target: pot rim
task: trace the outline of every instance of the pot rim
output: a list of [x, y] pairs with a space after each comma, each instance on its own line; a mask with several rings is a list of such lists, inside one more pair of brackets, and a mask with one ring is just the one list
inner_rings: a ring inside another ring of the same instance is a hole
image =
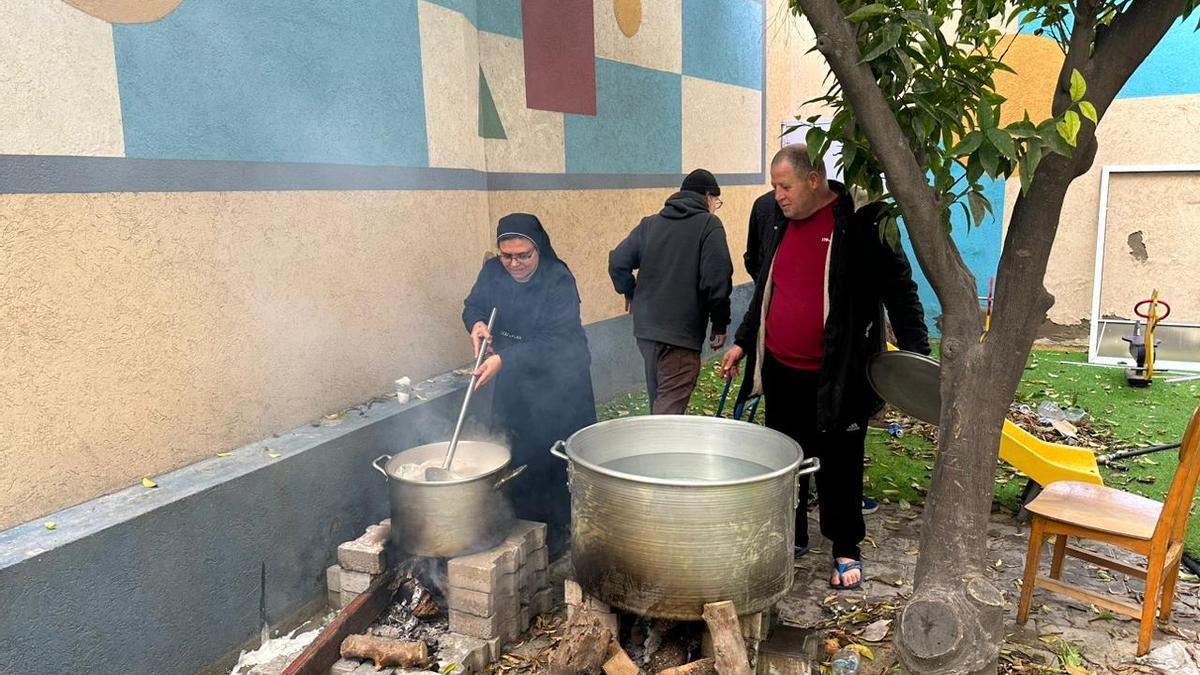
[[721, 480], [679, 479], [670, 479], [651, 477], [619, 471], [604, 467], [582, 458], [572, 449], [571, 442], [581, 433], [607, 426], [616, 426], [627, 425], [645, 417], [624, 417], [599, 422], [579, 430], [569, 436], [564, 444], [567, 455], [571, 461], [591, 471], [614, 478], [638, 483], [677, 487], [725, 487], [751, 484], [773, 480], [796, 471], [804, 458], [803, 450], [795, 440], [775, 430], [746, 422], [724, 418], [681, 415], [659, 415], [651, 417], [702, 419], [709, 424], [721, 424], [729, 426], [752, 427], [780, 435], [796, 449], [797, 457], [786, 466], [769, 472], [746, 478]]
[[396, 462], [408, 452], [432, 446], [446, 446], [450, 441], [438, 441], [408, 448], [393, 455], [383, 466], [389, 482], [393, 481], [409, 486], [424, 488], [435, 488], [462, 485], [490, 478], [504, 471], [512, 465], [512, 454], [510, 449], [502, 445], [485, 441], [461, 441], [456, 453], [462, 451], [465, 443], [489, 445], [502, 450], [509, 456], [501, 465], [484, 473], [464, 478], [446, 481], [416, 481], [404, 478], [395, 474], [391, 467], [408, 462]]

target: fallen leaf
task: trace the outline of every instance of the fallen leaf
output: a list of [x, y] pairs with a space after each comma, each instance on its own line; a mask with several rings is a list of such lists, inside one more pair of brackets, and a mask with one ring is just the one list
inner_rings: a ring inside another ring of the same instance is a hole
[[869, 642], [880, 642], [886, 637], [891, 623], [891, 619], [880, 619], [868, 625], [862, 635], [863, 639]]
[[221, 458], [233, 456], [231, 452], [221, 452], [216, 454], [217, 457], [221, 457], [223, 457]]
[[857, 652], [862, 656], [870, 660], [874, 660], [874, 653], [868, 646], [856, 643], [850, 643], [847, 647]]
[[898, 505], [901, 511], [907, 511], [911, 509], [911, 504], [903, 499], [899, 499]]
[[48, 530], [56, 530], [58, 526], [55, 521], [48, 521], [44, 523], [44, 527]]
[[148, 489], [157, 488], [158, 484], [148, 477], [144, 477], [141, 482], [142, 486]]
[[273, 459], [276, 459], [282, 456], [277, 450], [268, 447], [266, 452], [267, 456]]

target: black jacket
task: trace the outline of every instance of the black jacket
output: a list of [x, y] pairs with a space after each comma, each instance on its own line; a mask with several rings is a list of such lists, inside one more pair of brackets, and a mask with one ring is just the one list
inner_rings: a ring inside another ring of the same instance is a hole
[[745, 268], [752, 279], [757, 279], [763, 260], [772, 254], [775, 236], [780, 226], [787, 224], [788, 219], [784, 218], [776, 200], [774, 191], [770, 191], [757, 198], [752, 206], [748, 226], [746, 250], [743, 257]]
[[[871, 204], [855, 212], [853, 202], [841, 184], [830, 180], [830, 186], [839, 196], [834, 209], [834, 226], [828, 274], [829, 309], [825, 327], [822, 364], [819, 373], [817, 422], [820, 429], [842, 429], [856, 423], [862, 426], [881, 403], [866, 379], [867, 359], [885, 347], [882, 326], [885, 305], [901, 348], [925, 354], [930, 353], [923, 312], [908, 262], [902, 250], [893, 251], [879, 236], [878, 223], [882, 213], [881, 204]], [[752, 213], [751, 223], [763, 238], [770, 231], [770, 241], [757, 250], [760, 258], [754, 261], [748, 249], [746, 264], [756, 263], [755, 292], [734, 341], [752, 357], [745, 362], [746, 372], [739, 401], [761, 392], [761, 384], [757, 380], [764, 290], [779, 245], [789, 223], [776, 204], [768, 219], [763, 219], [767, 205], [760, 196]]]
[[[725, 334], [730, 320], [730, 295], [732, 291], [732, 265], [722, 222], [707, 210], [706, 196], [686, 190], [672, 195], [659, 213], [643, 219], [609, 255], [609, 273], [617, 292], [631, 299], [635, 337], [697, 350], [703, 346], [707, 324], [711, 321], [713, 334]], [[635, 280], [633, 270], [639, 270]]]

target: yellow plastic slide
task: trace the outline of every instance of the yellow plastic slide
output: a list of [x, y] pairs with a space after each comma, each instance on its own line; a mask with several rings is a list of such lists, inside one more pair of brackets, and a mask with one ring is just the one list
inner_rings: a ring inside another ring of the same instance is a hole
[[1061, 480], [1072, 480], [1103, 485], [1094, 453], [1089, 449], [1048, 442], [1039, 439], [1009, 420], [1005, 420], [1000, 443], [999, 457], [1004, 460], [1042, 486]]

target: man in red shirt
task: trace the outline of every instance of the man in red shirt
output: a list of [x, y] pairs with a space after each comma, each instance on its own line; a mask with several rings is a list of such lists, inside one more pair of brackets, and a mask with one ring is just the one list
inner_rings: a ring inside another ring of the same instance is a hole
[[[755, 282], [755, 292], [734, 342], [722, 362], [724, 376], [735, 377], [741, 360], [751, 354], [743, 395], [763, 394], [768, 398], [766, 425], [795, 439], [807, 455], [819, 457], [822, 466], [816, 477], [822, 534], [833, 542], [833, 567], [830, 583], [836, 589], [857, 588], [863, 579], [860, 544], [866, 533], [862, 513], [863, 458], [867, 421], [880, 404], [866, 380], [866, 359], [884, 348], [882, 326], [885, 305], [902, 349], [930, 353], [922, 310], [903, 250], [892, 251], [880, 238], [878, 228], [879, 205], [870, 205], [857, 212], [842, 186], [826, 179], [823, 166], [813, 167], [803, 144], [784, 147], [772, 160], [771, 175], [776, 205], [773, 239], [763, 252]], [[802, 502], [796, 513], [796, 557], [808, 551], [806, 505]], [[807, 480], [800, 491], [807, 496]]]

